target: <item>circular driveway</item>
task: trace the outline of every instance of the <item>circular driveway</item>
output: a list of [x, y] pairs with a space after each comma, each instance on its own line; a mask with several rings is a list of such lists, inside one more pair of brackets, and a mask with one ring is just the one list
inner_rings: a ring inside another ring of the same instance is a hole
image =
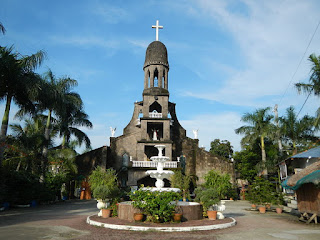
[[317, 225], [313, 224], [308, 225], [298, 221], [298, 217], [287, 214], [283, 214], [279, 215], [273, 212], [263, 214], [253, 211], [248, 211], [250, 204], [246, 201], [242, 201], [226, 202], [226, 208], [225, 215], [237, 219], [237, 225], [233, 227], [219, 230], [165, 233], [163, 232], [136, 232], [121, 230], [114, 230], [91, 226], [86, 223], [87, 216], [97, 213], [96, 204], [94, 200], [87, 201], [74, 200], [51, 205], [41, 206], [34, 208], [15, 208], [0, 212], [0, 239], [8, 239], [12, 240], [19, 239], [52, 239], [56, 240], [73, 239], [89, 240], [102, 239], [155, 239], [159, 240], [166, 239], [221, 239], [230, 240], [235, 239], [239, 240], [243, 239], [247, 240], [254, 239], [305, 239], [316, 240], [320, 239], [320, 224]]

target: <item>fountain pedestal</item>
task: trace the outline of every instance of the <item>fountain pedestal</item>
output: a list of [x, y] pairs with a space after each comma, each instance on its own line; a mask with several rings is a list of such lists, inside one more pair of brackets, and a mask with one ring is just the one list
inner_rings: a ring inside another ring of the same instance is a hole
[[172, 174], [173, 176], [174, 172], [170, 170], [163, 170], [164, 164], [166, 162], [170, 160], [169, 157], [163, 156], [162, 152], [165, 147], [164, 145], [155, 145], [155, 146], [158, 150], [158, 156], [154, 156], [150, 158], [153, 162], [157, 162], [157, 170], [150, 170], [146, 171], [146, 174], [151, 176], [149, 177], [154, 178], [156, 179], [155, 188], [148, 187], [144, 188], [142, 188], [142, 190], [159, 191], [169, 191], [180, 192], [180, 189], [176, 188], [164, 188], [164, 183], [163, 179], [169, 179]]

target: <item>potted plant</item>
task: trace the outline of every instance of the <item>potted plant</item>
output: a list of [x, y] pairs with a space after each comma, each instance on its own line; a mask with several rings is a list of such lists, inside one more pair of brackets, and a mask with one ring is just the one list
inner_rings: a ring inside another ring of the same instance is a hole
[[135, 209], [133, 219], [134, 217], [134, 220], [139, 222], [143, 221], [144, 217], [144, 216], [143, 212], [139, 209]]
[[276, 212], [279, 214], [281, 214], [283, 210], [283, 205], [284, 201], [283, 194], [282, 192], [277, 192], [275, 196], [275, 200], [274, 203], [276, 206]]
[[[211, 170], [204, 176], [205, 182], [202, 186], [198, 187], [195, 191], [196, 195], [196, 200], [200, 202], [203, 206], [204, 210], [207, 214], [209, 218], [210, 219], [214, 220], [214, 218], [216, 218], [217, 211], [216, 210], [217, 205], [220, 201], [222, 199], [226, 196], [228, 192], [232, 187], [232, 185], [230, 181], [230, 176], [227, 174], [223, 174], [217, 171]], [[211, 214], [213, 214], [212, 218]]]
[[271, 203], [274, 200], [275, 190], [271, 182], [270, 182], [262, 177], [256, 177], [255, 180], [250, 187], [250, 196], [254, 197], [255, 201], [260, 205], [259, 208], [260, 213], [265, 213], [266, 211], [266, 205]]
[[251, 208], [255, 210], [256, 210], [258, 202], [258, 200], [257, 196], [253, 190], [252, 192], [250, 187], [247, 193], [247, 198], [250, 202], [251, 204]]
[[196, 194], [196, 201], [200, 202], [200, 203], [203, 207], [204, 212], [205, 212], [210, 220], [216, 220], [217, 214], [216, 206], [219, 202], [220, 200], [218, 192], [215, 188], [198, 188], [195, 190]]
[[97, 208], [101, 210], [98, 215], [98, 216], [102, 216], [102, 209], [108, 209], [108, 205], [109, 206], [112, 204], [113, 200], [119, 197], [120, 193], [120, 191], [117, 184], [117, 179], [115, 170], [111, 169], [109, 169], [105, 170], [98, 166], [95, 170], [94, 169], [89, 177], [89, 183], [91, 188], [93, 192], [93, 196], [97, 199]]
[[181, 206], [178, 205], [176, 201], [176, 204], [173, 216], [173, 220], [176, 222], [181, 222], [182, 217], [183, 213], [182, 215], [182, 210]]
[[132, 200], [132, 204], [134, 208], [138, 209], [147, 215], [147, 220], [154, 222], [167, 222], [172, 221], [172, 214], [175, 208], [175, 205], [170, 203], [177, 201], [180, 197], [178, 193], [174, 192], [169, 192], [163, 191], [165, 192], [154, 191], [142, 190], [138, 190], [130, 193], [130, 199]]
[[102, 213], [102, 218], [109, 218], [111, 215], [112, 209], [108, 207], [107, 206], [107, 205], [101, 209]]

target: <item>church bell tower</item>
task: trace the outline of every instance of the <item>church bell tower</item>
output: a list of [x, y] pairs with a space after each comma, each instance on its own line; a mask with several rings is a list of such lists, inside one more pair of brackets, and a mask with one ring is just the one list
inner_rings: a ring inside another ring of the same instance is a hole
[[158, 38], [158, 31], [161, 27], [157, 21], [156, 26], [152, 26], [156, 31], [156, 40], [150, 43], [147, 48], [143, 68], [144, 73], [143, 84], [142, 101], [134, 102], [134, 110], [130, 123], [123, 129], [123, 135], [116, 138], [111, 137], [110, 140], [111, 153], [115, 162], [113, 163], [116, 169], [120, 169], [120, 178], [127, 179], [126, 184], [132, 186], [142, 184], [147, 184], [145, 181], [145, 169], [151, 167], [150, 157], [158, 155], [158, 151], [155, 145], [164, 145], [163, 156], [169, 157], [171, 161], [167, 167], [172, 168], [177, 168], [177, 157], [182, 155], [182, 142], [186, 135], [185, 129], [182, 128], [177, 119], [175, 112], [175, 104], [169, 102], [168, 79], [169, 66], [168, 59], [167, 48]]

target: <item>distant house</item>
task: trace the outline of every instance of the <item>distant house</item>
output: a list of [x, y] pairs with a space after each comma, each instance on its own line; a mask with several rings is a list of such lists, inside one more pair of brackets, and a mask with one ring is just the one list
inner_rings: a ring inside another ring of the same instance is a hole
[[[319, 146], [293, 156], [280, 163], [280, 167], [281, 177], [286, 180], [281, 185], [286, 189], [290, 189], [296, 191], [298, 205], [298, 209], [302, 214], [302, 218], [307, 216], [308, 223], [312, 220], [317, 221], [317, 216], [320, 216], [320, 146]], [[311, 218], [308, 214], [312, 214]]]

